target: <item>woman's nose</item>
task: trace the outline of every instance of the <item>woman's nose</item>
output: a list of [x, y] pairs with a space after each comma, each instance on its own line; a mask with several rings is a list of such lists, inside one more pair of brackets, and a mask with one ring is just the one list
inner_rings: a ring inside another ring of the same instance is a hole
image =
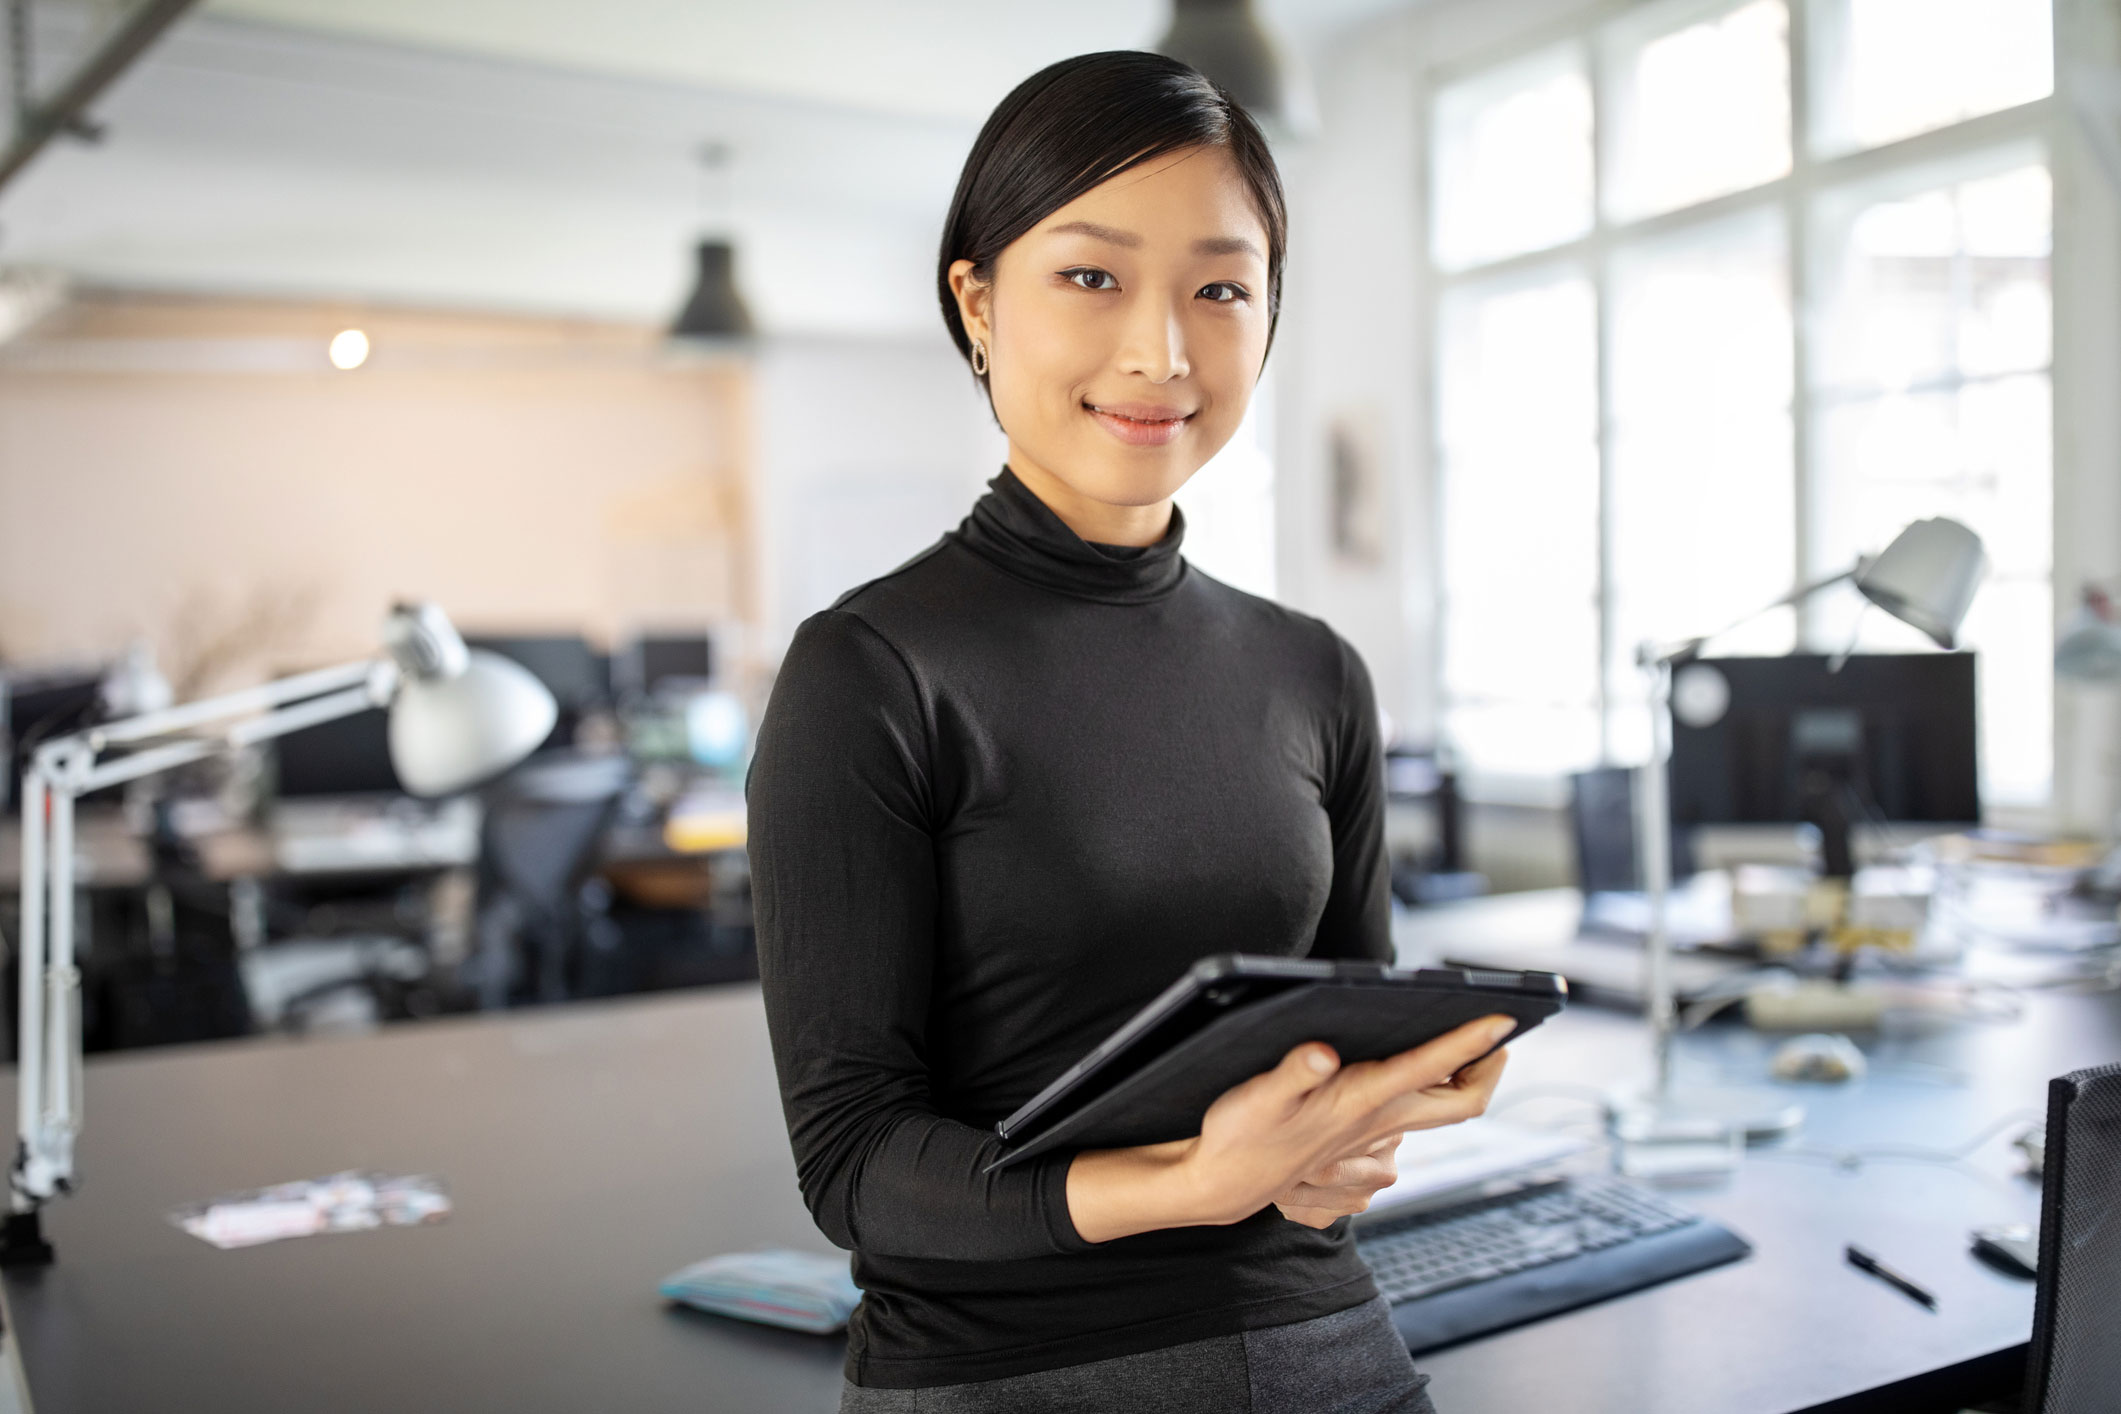
[[1182, 323], [1175, 312], [1155, 301], [1143, 301], [1127, 322], [1119, 359], [1120, 371], [1128, 373], [1138, 373], [1159, 384], [1186, 377], [1190, 371]]

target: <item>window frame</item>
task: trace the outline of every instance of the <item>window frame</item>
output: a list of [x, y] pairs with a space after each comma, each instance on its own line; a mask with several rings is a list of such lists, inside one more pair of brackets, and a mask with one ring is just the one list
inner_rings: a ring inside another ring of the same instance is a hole
[[[2055, 187], [2049, 279], [2059, 289], [2065, 186], [2076, 182], [2081, 161], [2064, 106], [2064, 4], [2055, 3], [2051, 31], [2058, 56], [2050, 93], [2027, 102], [1863, 149], [1816, 155], [1809, 32], [1815, 0], [1786, 0], [1789, 73], [1790, 170], [1779, 178], [1672, 210], [1623, 221], [1609, 216], [1611, 75], [1606, 32], [1636, 20], [1650, 7], [1639, 0], [1592, 0], [1563, 18], [1527, 29], [1503, 43], [1430, 67], [1419, 76], [1414, 97], [1423, 132], [1416, 148], [1421, 280], [1417, 318], [1425, 352], [1423, 396], [1428, 413], [1428, 569], [1435, 616], [1428, 656], [1440, 729], [1459, 700], [1444, 672], [1452, 615], [1449, 587], [1440, 575], [1446, 461], [1437, 423], [1442, 382], [1441, 311], [1449, 290], [1497, 283], [1535, 268], [1571, 263], [1588, 273], [1595, 318], [1598, 489], [1597, 614], [1601, 666], [1615, 654], [1615, 465], [1611, 309], [1613, 256], [1618, 250], [1764, 210], [1774, 210], [1783, 225], [1792, 320], [1793, 559], [1790, 584], [1806, 582], [1820, 501], [1812, 359], [1823, 264], [1815, 209], [1836, 190], [1883, 184], [1905, 172], [1970, 165], [1997, 151], [2031, 148], [2041, 153]], [[1567, 45], [1578, 50], [1592, 91], [1592, 172], [1590, 229], [1575, 240], [1466, 267], [1446, 267], [1435, 259], [1436, 184], [1433, 118], [1438, 94], [1452, 85]], [[2068, 562], [2063, 545], [2065, 409], [2076, 375], [2057, 299], [2047, 362], [2038, 370], [2050, 383], [2053, 501], [2049, 584], [2059, 610]], [[1565, 802], [1564, 783], [1545, 776], [1475, 766], [1466, 772], [1470, 796], [1502, 803], [1555, 806]], [[1615, 761], [1615, 713], [1634, 704], [1616, 701], [1607, 672], [1600, 671], [1594, 705], [1601, 762]], [[1748, 0], [1672, 0], [1688, 24], [1738, 9]], [[2053, 762], [2043, 814], [2056, 802], [2067, 757], [2056, 719]], [[1817, 613], [1801, 607], [1796, 628], [1800, 650], [1816, 644]]]

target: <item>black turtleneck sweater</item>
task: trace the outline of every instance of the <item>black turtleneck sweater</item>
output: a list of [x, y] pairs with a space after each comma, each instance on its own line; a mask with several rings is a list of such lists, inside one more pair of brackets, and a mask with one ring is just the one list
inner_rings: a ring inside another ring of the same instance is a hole
[[1059, 1367], [1340, 1311], [1375, 1294], [1342, 1222], [1323, 1232], [1286, 1220], [1272, 1206], [1233, 1226], [1165, 1230], [1093, 1245], [1076, 1234], [1065, 1201], [1066, 1152], [984, 1175], [999, 1146], [991, 1128], [1201, 957], [1221, 952], [1389, 958], [1379, 733], [1370, 682], [1355, 652], [1322, 623], [1213, 581], [1180, 558], [1183, 520], [1146, 550], [1086, 544], [1005, 468], [960, 527], [904, 567], [853, 591], [800, 626], [773, 691], [749, 777], [750, 845], [763, 992], [801, 1190], [823, 1233], [853, 1252], [864, 1299], [851, 1324], [847, 1376], [857, 1385], [901, 1388], [966, 1382]]

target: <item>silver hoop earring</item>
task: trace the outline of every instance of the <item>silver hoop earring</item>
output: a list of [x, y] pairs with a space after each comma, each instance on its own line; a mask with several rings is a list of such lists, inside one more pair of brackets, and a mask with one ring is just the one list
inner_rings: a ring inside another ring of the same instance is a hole
[[987, 373], [989, 364], [988, 355], [982, 341], [973, 340], [971, 346], [971, 367], [976, 376], [984, 377]]

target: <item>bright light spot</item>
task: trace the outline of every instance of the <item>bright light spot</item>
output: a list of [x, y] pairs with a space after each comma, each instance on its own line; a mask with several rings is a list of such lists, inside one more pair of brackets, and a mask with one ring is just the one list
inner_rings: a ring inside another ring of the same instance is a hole
[[360, 329], [348, 329], [340, 332], [333, 337], [329, 344], [328, 355], [333, 366], [341, 370], [351, 370], [359, 367], [367, 360], [370, 350], [370, 343], [366, 334]]

